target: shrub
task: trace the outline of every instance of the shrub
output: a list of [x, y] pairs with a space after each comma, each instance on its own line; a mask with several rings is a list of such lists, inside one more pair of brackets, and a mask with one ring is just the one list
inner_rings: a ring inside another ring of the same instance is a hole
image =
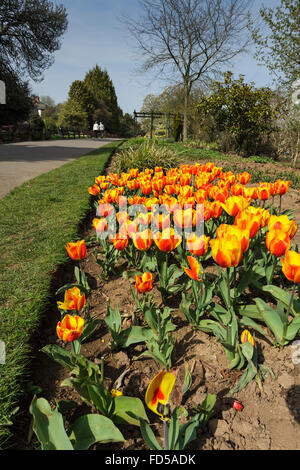
[[147, 168], [153, 168], [156, 166], [161, 166], [165, 169], [173, 166], [177, 166], [179, 160], [177, 156], [173, 154], [170, 150], [164, 147], [159, 147], [153, 142], [145, 141], [139, 145], [133, 145], [129, 147], [126, 147], [117, 154], [116, 164], [118, 172], [125, 172], [131, 168], [138, 168], [139, 170], [143, 170]]

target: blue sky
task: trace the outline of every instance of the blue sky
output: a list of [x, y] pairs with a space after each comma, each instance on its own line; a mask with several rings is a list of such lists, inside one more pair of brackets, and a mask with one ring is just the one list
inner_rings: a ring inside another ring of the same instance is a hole
[[[132, 114], [134, 110], [140, 110], [144, 98], [148, 93], [159, 94], [167, 84], [135, 73], [136, 60], [132, 43], [125, 27], [118, 18], [123, 14], [137, 18], [140, 13], [137, 0], [57, 0], [57, 3], [63, 3], [68, 11], [69, 27], [62, 40], [62, 48], [55, 53], [55, 63], [44, 72], [44, 80], [39, 83], [30, 81], [33, 92], [39, 96], [50, 95], [57, 103], [66, 101], [70, 85], [75, 80], [82, 80], [87, 72], [97, 64], [103, 69], [107, 70], [116, 90], [119, 105], [123, 111]], [[253, 81], [258, 86], [271, 86], [272, 80], [266, 68], [257, 64], [250, 54], [237, 57], [232, 68], [235, 75], [244, 74], [247, 81]], [[253, 13], [257, 13], [262, 4], [268, 7], [275, 7], [280, 4], [280, 0], [254, 0]]]

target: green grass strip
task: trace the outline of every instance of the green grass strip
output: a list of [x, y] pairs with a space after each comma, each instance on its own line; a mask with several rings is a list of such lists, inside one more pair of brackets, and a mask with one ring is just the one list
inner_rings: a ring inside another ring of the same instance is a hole
[[0, 449], [11, 434], [7, 425], [22, 393], [22, 388], [31, 354], [30, 337], [38, 328], [49, 301], [51, 278], [58, 266], [69, 260], [65, 247], [66, 242], [78, 239], [78, 226], [89, 210], [91, 198], [87, 190], [94, 182], [94, 178], [102, 173], [110, 156], [121, 141], [116, 141], [49, 172], [33, 179], [16, 188], [0, 201], [0, 340], [4, 341], [6, 346], [6, 364], [0, 364]]

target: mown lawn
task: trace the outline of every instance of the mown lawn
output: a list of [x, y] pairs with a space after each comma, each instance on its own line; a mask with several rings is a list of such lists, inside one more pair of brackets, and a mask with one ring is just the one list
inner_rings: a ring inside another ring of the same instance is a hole
[[111, 154], [121, 141], [116, 141], [45, 174], [33, 179], [14, 190], [0, 201], [0, 340], [5, 341], [6, 351], [5, 364], [0, 364], [0, 448], [4, 447], [11, 434], [9, 422], [14, 419], [14, 410], [17, 406], [23, 391], [31, 355], [30, 337], [37, 330], [47, 307], [52, 276], [58, 266], [69, 261], [65, 246], [66, 242], [78, 240], [78, 226], [89, 210], [91, 198], [86, 188], [94, 183], [95, 175], [102, 173]]

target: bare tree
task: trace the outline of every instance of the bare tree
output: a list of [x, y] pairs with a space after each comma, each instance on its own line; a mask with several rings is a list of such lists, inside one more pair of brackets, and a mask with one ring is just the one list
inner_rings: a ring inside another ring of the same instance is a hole
[[246, 50], [250, 38], [245, 35], [248, 17], [249, 0], [139, 0], [144, 15], [137, 20], [130, 18], [125, 18], [129, 31], [136, 41], [141, 55], [141, 71], [146, 72], [155, 68], [161, 73], [167, 72], [179, 77], [184, 90], [184, 125], [183, 138], [187, 139], [189, 100], [192, 88], [194, 83], [212, 76], [219, 72], [221, 67], [228, 63], [238, 54]]

